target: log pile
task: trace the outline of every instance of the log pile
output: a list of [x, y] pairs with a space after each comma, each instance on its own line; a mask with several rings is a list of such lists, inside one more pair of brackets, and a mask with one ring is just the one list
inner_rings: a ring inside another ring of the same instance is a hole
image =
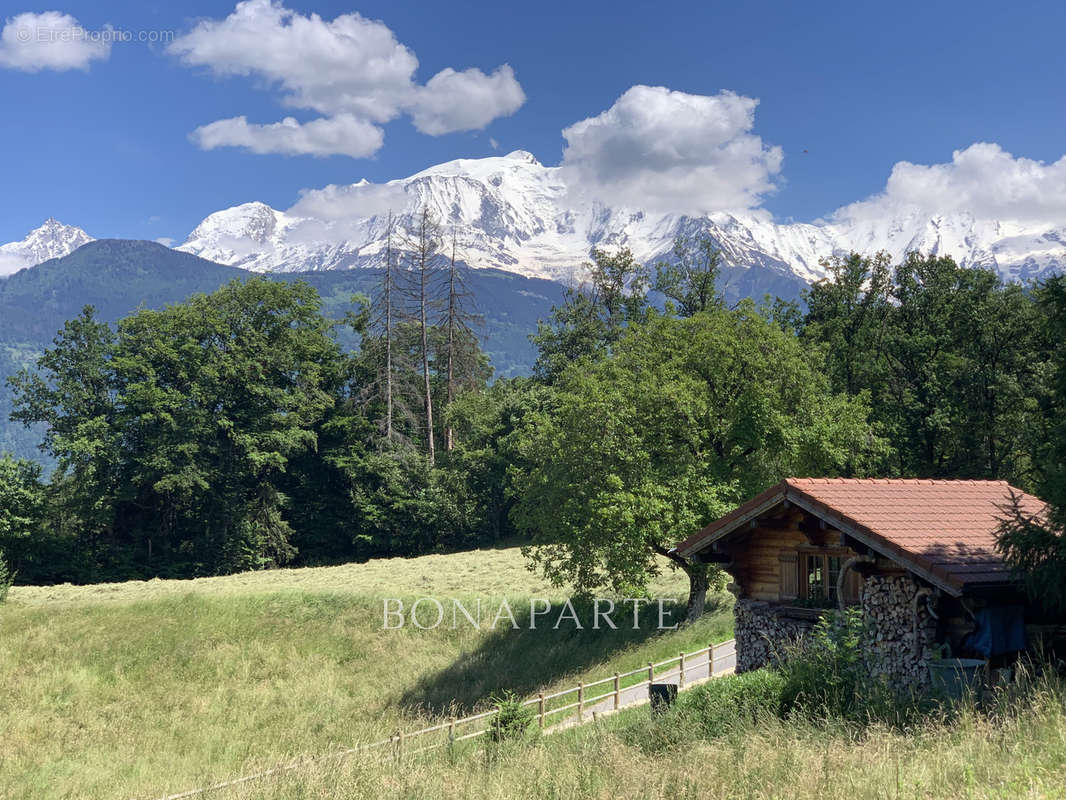
[[915, 603], [919, 587], [912, 578], [906, 575], [892, 576], [870, 576], [864, 583], [861, 600], [864, 619], [867, 624], [867, 665], [873, 675], [882, 675], [894, 682], [906, 685], [922, 685], [928, 681], [927, 663], [932, 654], [936, 631], [936, 622], [929, 613], [928, 607], [933, 598], [921, 598]]
[[735, 624], [734, 633], [737, 656], [736, 672], [745, 672], [763, 667], [782, 655], [787, 647], [808, 632], [812, 626], [811, 622], [779, 616], [768, 602], [748, 599], [738, 599], [734, 607]]

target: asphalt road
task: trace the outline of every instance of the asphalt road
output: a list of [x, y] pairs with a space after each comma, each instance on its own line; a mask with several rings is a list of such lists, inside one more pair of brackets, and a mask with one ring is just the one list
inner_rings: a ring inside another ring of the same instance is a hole
[[[594, 719], [594, 715], [615, 711], [615, 700], [611, 684], [606, 682], [587, 690], [593, 696], [612, 692], [607, 698], [586, 704], [580, 718], [576, 712], [564, 722], [555, 727], [565, 727]], [[735, 642], [731, 640], [714, 647], [713, 677], [735, 672], [736, 662]], [[684, 673], [684, 687], [707, 681], [712, 675], [709, 671], [709, 661], [702, 657], [695, 660], [686, 658]], [[619, 707], [623, 708], [647, 702], [649, 698], [649, 688], [646, 682], [637, 685], [620, 689]], [[654, 683], [673, 684], [680, 686], [680, 673], [679, 664], [675, 663], [654, 674]]]

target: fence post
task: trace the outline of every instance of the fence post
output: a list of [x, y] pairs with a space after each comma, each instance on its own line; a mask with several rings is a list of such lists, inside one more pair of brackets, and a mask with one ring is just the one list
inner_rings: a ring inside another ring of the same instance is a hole
[[456, 718], [452, 717], [449, 721], [448, 732], [448, 736], [449, 750], [454, 746], [455, 736]]
[[620, 708], [621, 699], [620, 694], [620, 675], [616, 672], [614, 675], [614, 709], [617, 710]]
[[708, 678], [714, 677], [714, 645], [713, 643], [708, 646]]
[[680, 655], [679, 670], [679, 689], [683, 689], [685, 681], [685, 653], [681, 651]]
[[403, 753], [404, 739], [404, 735], [402, 730], [398, 730], [395, 737], [395, 755], [398, 757], [402, 757]]
[[545, 723], [545, 698], [543, 692], [538, 694], [539, 702], [538, 704], [539, 708], [539, 728], [543, 730]]
[[649, 686], [654, 682], [654, 666], [652, 662], [648, 662], [648, 677], [647, 679]]
[[579, 681], [578, 688], [578, 721], [583, 721], [584, 704], [584, 683]]

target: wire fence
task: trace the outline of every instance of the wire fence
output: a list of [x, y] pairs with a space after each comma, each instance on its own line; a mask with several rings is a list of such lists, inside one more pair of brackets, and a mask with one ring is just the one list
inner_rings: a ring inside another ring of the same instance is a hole
[[[521, 703], [521, 707], [534, 707], [537, 729], [547, 734], [591, 721], [620, 710], [649, 702], [651, 686], [658, 683], [672, 683], [682, 690], [734, 671], [736, 659], [735, 639], [688, 653], [681, 652], [675, 657], [588, 683], [580, 682], [574, 687], [551, 693], [542, 693]], [[163, 796], [159, 800], [184, 800], [334, 759], [341, 759], [360, 753], [402, 757], [452, 746], [490, 734], [501, 709], [497, 707], [484, 712], [460, 718], [454, 718], [411, 732], [399, 730], [388, 738], [286, 763], [252, 774], [211, 785]]]

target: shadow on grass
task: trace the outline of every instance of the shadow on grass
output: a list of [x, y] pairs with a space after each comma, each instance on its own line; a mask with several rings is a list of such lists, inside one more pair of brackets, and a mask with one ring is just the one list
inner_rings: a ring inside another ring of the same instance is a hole
[[[611, 630], [601, 618], [599, 630], [592, 627], [593, 606], [591, 601], [572, 600], [573, 608], [582, 626], [578, 629], [569, 613], [559, 620], [563, 605], [555, 602], [550, 612], [536, 617], [536, 629], [530, 629], [530, 604], [510, 603], [519, 628], [514, 630], [506, 617], [472, 650], [464, 653], [448, 667], [424, 677], [397, 700], [405, 710], [436, 715], [470, 713], [488, 698], [505, 690], [526, 696], [566, 675], [581, 672], [629, 648], [642, 644], [661, 634], [672, 633], [659, 627], [659, 609], [655, 600], [640, 608], [635, 629], [632, 603], [619, 604], [611, 618], [618, 628]], [[663, 600], [663, 616], [666, 627], [684, 619], [685, 607], [683, 601]], [[725, 610], [727, 603], [720, 597], [708, 597], [707, 616]], [[483, 606], [482, 628], [489, 628], [499, 605]], [[468, 624], [459, 613], [458, 622]]]

